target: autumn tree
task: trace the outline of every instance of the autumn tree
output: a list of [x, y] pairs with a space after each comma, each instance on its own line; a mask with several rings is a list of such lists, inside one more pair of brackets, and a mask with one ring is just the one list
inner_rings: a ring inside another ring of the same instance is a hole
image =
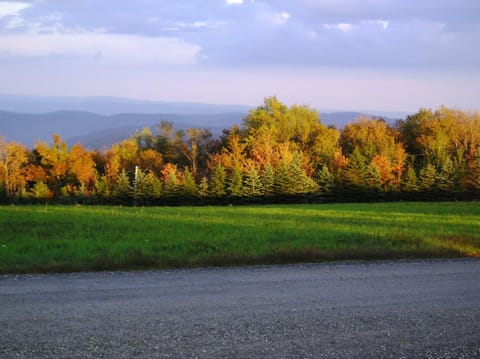
[[181, 130], [176, 130], [173, 122], [169, 121], [162, 121], [157, 127], [157, 134], [155, 140], [155, 148], [162, 156], [165, 162], [175, 164], [181, 168], [189, 164], [185, 156], [186, 149], [185, 138], [185, 131]]
[[94, 184], [95, 180], [95, 164], [92, 157], [92, 154], [88, 151], [80, 144], [75, 144], [71, 149], [68, 156], [68, 171], [71, 177], [72, 184], [78, 184], [82, 187], [86, 187], [90, 188]]
[[478, 112], [468, 113], [442, 106], [434, 112], [430, 110], [422, 109], [417, 113], [407, 117], [406, 121], [400, 121], [397, 125], [402, 138], [406, 143], [408, 152], [416, 159], [415, 165], [419, 169], [430, 164], [434, 166], [436, 170], [442, 177], [446, 167], [451, 167], [458, 177], [455, 181], [465, 183], [462, 179], [466, 173], [469, 159], [473, 156], [476, 148], [480, 143], [480, 116]]
[[12, 197], [16, 195], [20, 188], [25, 188], [26, 182], [24, 170], [28, 163], [27, 149], [23, 146], [15, 142], [6, 143], [4, 139], [0, 138], [0, 183], [3, 183], [7, 197]]
[[183, 149], [185, 157], [188, 159], [192, 174], [194, 178], [198, 178], [199, 167], [205, 167], [208, 157], [210, 149], [212, 145], [212, 134], [210, 130], [197, 128], [191, 128], [187, 130], [187, 136], [188, 136], [185, 147]]
[[145, 171], [154, 173], [156, 176], [160, 176], [164, 164], [162, 156], [160, 153], [153, 149], [147, 149], [139, 152], [136, 164]]
[[51, 146], [43, 142], [37, 143], [35, 148], [40, 158], [40, 162], [42, 166], [47, 174], [47, 179], [49, 187], [52, 189], [55, 195], [59, 195], [62, 189], [68, 182], [69, 169], [68, 165], [69, 159], [69, 153], [67, 145], [61, 138], [59, 135], [55, 134], [53, 137], [53, 142]]
[[398, 143], [395, 129], [391, 128], [384, 120], [365, 117], [359, 117], [356, 121], [347, 124], [341, 133], [340, 138], [340, 142], [344, 154], [348, 156], [356, 150], [369, 162], [377, 155], [381, 154], [391, 159], [396, 158]]
[[480, 191], [480, 147], [478, 147], [474, 153], [474, 154], [470, 159], [468, 163], [467, 170], [465, 176], [463, 180], [463, 187], [471, 191]]

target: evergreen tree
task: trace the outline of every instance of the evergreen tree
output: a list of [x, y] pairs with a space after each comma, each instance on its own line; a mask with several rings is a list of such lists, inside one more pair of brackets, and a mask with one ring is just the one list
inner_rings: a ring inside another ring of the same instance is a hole
[[412, 166], [408, 166], [408, 167], [404, 174], [401, 187], [403, 191], [408, 192], [414, 192], [418, 190], [419, 188], [417, 181], [417, 177], [414, 169]]
[[141, 204], [149, 198], [151, 194], [151, 189], [147, 180], [145, 172], [137, 167], [133, 188], [133, 198], [137, 204]]
[[206, 177], [203, 177], [199, 185], [198, 191], [198, 195], [201, 197], [208, 197], [209, 193], [208, 181]]
[[278, 167], [275, 172], [274, 193], [278, 195], [292, 194], [293, 186], [288, 165], [283, 160]]
[[159, 199], [162, 195], [163, 189], [163, 184], [161, 180], [152, 172], [149, 172], [146, 176], [147, 187], [150, 189], [149, 197], [153, 200], [155, 199]]
[[182, 185], [181, 188], [182, 195], [189, 198], [196, 197], [198, 194], [198, 189], [194, 179], [193, 175], [189, 169], [186, 169], [184, 173], [184, 180]]
[[33, 186], [29, 192], [32, 197], [36, 199], [45, 199], [49, 198], [51, 194], [49, 189], [46, 183], [42, 181], [37, 181]]
[[226, 193], [225, 189], [226, 185], [226, 173], [225, 168], [221, 165], [217, 165], [211, 177], [210, 182], [210, 192], [212, 196], [217, 197], [221, 197], [225, 195]]
[[104, 175], [102, 176], [96, 180], [95, 185], [95, 194], [103, 198], [108, 198], [111, 196], [111, 192], [108, 180], [107, 179]]
[[419, 180], [420, 182], [420, 189], [424, 191], [430, 191], [434, 189], [435, 181], [436, 180], [437, 172], [435, 168], [432, 164], [428, 163], [421, 171]]
[[262, 172], [262, 173], [260, 177], [261, 184], [263, 194], [268, 196], [273, 194], [274, 193], [275, 185], [275, 171], [272, 165], [268, 164], [267, 164]]
[[229, 176], [227, 183], [227, 192], [230, 196], [235, 197], [240, 197], [244, 195], [243, 184], [243, 175], [240, 166], [236, 165], [235, 165]]
[[163, 193], [164, 197], [168, 198], [172, 198], [177, 197], [180, 191], [180, 187], [177, 176], [176, 175], [174, 171], [172, 171], [167, 173], [167, 177], [165, 183], [164, 182]]
[[456, 185], [455, 170], [452, 162], [448, 157], [443, 164], [440, 171], [437, 173], [435, 183], [436, 188], [441, 191], [450, 191], [455, 189]]
[[317, 183], [319, 187], [320, 192], [327, 193], [329, 193], [333, 191], [334, 183], [334, 178], [333, 174], [329, 171], [328, 166], [324, 165], [317, 175]]
[[314, 192], [318, 189], [318, 185], [307, 175], [304, 169], [302, 164], [302, 160], [298, 152], [295, 152], [291, 161], [288, 167], [288, 171], [290, 186], [289, 192], [292, 194], [305, 194]]
[[466, 175], [466, 179], [465, 180], [466, 184], [466, 188], [472, 191], [480, 191], [480, 146], [476, 151], [475, 155], [470, 164], [469, 165]]
[[251, 167], [248, 172], [245, 181], [245, 194], [249, 196], [260, 196], [262, 193], [262, 185], [260, 176], [255, 166], [251, 166]]
[[133, 193], [133, 188], [130, 182], [130, 180], [125, 170], [122, 170], [119, 175], [115, 183], [113, 191], [113, 196], [117, 201], [122, 203], [127, 202], [130, 200]]
[[366, 183], [369, 190], [378, 191], [380, 191], [382, 187], [382, 183], [381, 176], [380, 172], [378, 168], [374, 163], [370, 163], [367, 168], [366, 173]]
[[365, 190], [366, 184], [366, 158], [361, 154], [359, 150], [355, 149], [352, 154], [348, 158], [348, 162], [346, 167], [342, 174], [343, 175], [342, 182], [345, 188], [349, 190]]

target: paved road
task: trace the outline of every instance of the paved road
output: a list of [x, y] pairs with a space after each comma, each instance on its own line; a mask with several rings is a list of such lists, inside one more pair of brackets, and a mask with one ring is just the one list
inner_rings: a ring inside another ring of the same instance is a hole
[[280, 358], [303, 357], [327, 358], [380, 357], [472, 358], [480, 357], [480, 260], [440, 260], [391, 262], [354, 263], [143, 272], [88, 273], [56, 275], [0, 276], [0, 358], [21, 357], [37, 358], [48, 357], [108, 358], [155, 357], [239, 357], [243, 358], [262, 357]]

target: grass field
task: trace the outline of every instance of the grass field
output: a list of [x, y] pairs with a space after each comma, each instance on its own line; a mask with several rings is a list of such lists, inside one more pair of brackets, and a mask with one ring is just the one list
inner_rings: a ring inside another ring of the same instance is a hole
[[55, 272], [99, 270], [187, 267], [285, 263], [353, 259], [424, 258], [439, 257], [480, 257], [480, 204], [475, 202], [411, 203], [394, 203], [251, 206], [227, 207], [148, 207], [142, 208], [70, 206], [0, 206], [0, 273]]

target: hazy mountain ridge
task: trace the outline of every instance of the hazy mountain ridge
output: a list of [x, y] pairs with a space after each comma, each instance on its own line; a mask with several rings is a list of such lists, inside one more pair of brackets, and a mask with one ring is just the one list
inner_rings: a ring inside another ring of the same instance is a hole
[[[195, 127], [209, 128], [216, 132], [220, 132], [224, 128], [228, 128], [235, 123], [240, 123], [245, 114], [239, 113], [195, 114], [190, 115], [182, 114], [133, 114], [100, 115], [88, 112], [61, 111], [39, 114], [29, 114], [0, 111], [0, 133], [9, 141], [17, 141], [32, 147], [36, 141], [45, 141], [50, 142], [53, 133], [58, 134], [70, 144], [78, 142], [88, 147], [101, 147], [108, 146], [117, 141], [127, 137], [147, 126], [153, 128], [162, 121], [172, 121], [177, 129], [185, 129]], [[105, 138], [104, 144], [99, 142], [98, 138]]]
[[[38, 141], [50, 142], [53, 134], [58, 134], [70, 144], [80, 143], [89, 148], [105, 148], [116, 142], [129, 137], [139, 130], [147, 126], [153, 129], [162, 121], [172, 121], [177, 129], [185, 129], [198, 127], [211, 129], [214, 134], [219, 135], [223, 129], [229, 128], [234, 124], [240, 125], [250, 109], [248, 106], [234, 105], [217, 105], [188, 102], [164, 102], [144, 101], [110, 97], [33, 97], [0, 95], [0, 135], [6, 136], [7, 141], [16, 141], [31, 147]], [[360, 116], [373, 116], [360, 112], [335, 112], [331, 113], [320, 113], [320, 118], [323, 123], [341, 128], [347, 123], [354, 120]], [[52, 111], [42, 111], [50, 108]], [[394, 120], [384, 118], [390, 122]]]
[[62, 111], [89, 112], [101, 115], [111, 115], [127, 113], [155, 114], [160, 113], [189, 114], [209, 114], [239, 112], [247, 113], [250, 107], [243, 105], [225, 105], [209, 104], [194, 102], [170, 102], [139, 100], [124, 98], [102, 96], [92, 97], [61, 97], [0, 95], [0, 110], [12, 112], [35, 114]]

